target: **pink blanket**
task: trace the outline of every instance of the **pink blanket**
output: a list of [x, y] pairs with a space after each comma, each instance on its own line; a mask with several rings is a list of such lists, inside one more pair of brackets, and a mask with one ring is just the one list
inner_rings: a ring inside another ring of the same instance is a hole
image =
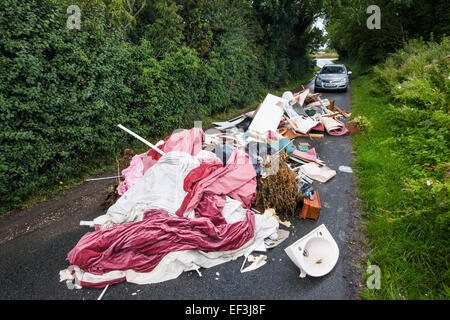
[[340, 121], [334, 118], [328, 117], [322, 117], [322, 123], [324, 126], [326, 130], [329, 135], [338, 136], [345, 135], [348, 131], [344, 124]]
[[305, 152], [303, 151], [295, 150], [292, 155], [300, 159], [301, 159], [309, 161], [316, 161], [317, 159], [317, 155], [314, 147]]
[[[146, 212], [142, 221], [123, 224], [85, 234], [78, 243], [68, 254], [69, 264], [79, 266], [83, 271], [99, 275], [116, 270], [124, 271], [131, 269], [137, 272], [149, 272], [154, 269], [166, 254], [173, 251], [190, 250], [201, 250], [206, 252], [236, 250], [246, 243], [254, 236], [255, 218], [251, 210], [247, 210], [247, 220], [227, 224], [221, 213], [226, 201], [225, 196], [221, 196], [205, 193], [198, 207], [195, 211], [196, 217], [190, 219], [186, 217], [170, 217], [165, 210], [152, 209]], [[109, 284], [125, 281], [125, 277], [108, 282], [96, 283], [81, 283], [86, 286], [101, 288]]]
[[205, 168], [201, 166], [192, 170], [186, 178], [184, 185], [190, 187], [184, 191], [189, 191], [184, 200], [181, 206], [176, 212], [177, 216], [182, 216], [186, 212], [188, 212], [196, 208], [204, 193], [208, 192], [219, 195], [227, 195], [236, 200], [240, 201], [245, 209], [251, 208], [251, 202], [256, 198], [256, 173], [249, 157], [247, 153], [243, 150], [236, 148], [231, 155], [225, 166], [211, 168], [208, 175], [203, 174]]
[[324, 126], [320, 121], [316, 126], [312, 128], [312, 130], [323, 131], [325, 130]]
[[[191, 128], [193, 129], [180, 131], [173, 134], [166, 138], [164, 143], [158, 147], [164, 152], [177, 151], [186, 152], [194, 156], [202, 150], [202, 144], [204, 137], [204, 131], [200, 128]], [[146, 171], [158, 161], [162, 155], [153, 149], [151, 149], [144, 153], [134, 156], [130, 162], [130, 166], [122, 171], [122, 175], [125, 179], [119, 185], [117, 189], [119, 195], [122, 195], [141, 178], [142, 178]]]

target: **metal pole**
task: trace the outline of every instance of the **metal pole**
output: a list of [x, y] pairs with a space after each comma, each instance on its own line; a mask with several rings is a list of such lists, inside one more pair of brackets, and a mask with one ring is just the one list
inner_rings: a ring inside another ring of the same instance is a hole
[[93, 178], [85, 180], [86, 181], [92, 181], [103, 180], [108, 179], [119, 178], [122, 176], [112, 176], [110, 177], [105, 177], [97, 178]]
[[97, 300], [101, 300], [103, 296], [107, 289], [108, 289], [109, 285], [107, 285], [102, 292], [100, 296], [99, 296]]
[[141, 141], [142, 142], [149, 146], [154, 150], [158, 152], [162, 155], [165, 155], [165, 153], [160, 149], [155, 146], [151, 143], [140, 136], [136, 134], [130, 130], [120, 124], [118, 124], [118, 127], [130, 134]]

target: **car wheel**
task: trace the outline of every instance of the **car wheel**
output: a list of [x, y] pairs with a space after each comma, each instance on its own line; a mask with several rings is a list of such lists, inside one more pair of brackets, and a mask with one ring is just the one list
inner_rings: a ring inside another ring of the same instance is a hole
[[320, 89], [316, 87], [314, 87], [314, 92], [316, 93], [320, 92]]

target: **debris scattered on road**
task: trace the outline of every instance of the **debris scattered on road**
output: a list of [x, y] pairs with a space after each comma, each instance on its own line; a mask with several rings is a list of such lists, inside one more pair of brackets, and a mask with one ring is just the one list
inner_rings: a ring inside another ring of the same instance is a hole
[[[121, 171], [117, 158], [117, 176], [96, 179], [117, 178], [116, 182], [110, 189], [103, 205], [106, 213], [90, 221], [83, 221], [79, 224], [94, 227], [94, 231], [85, 234], [68, 254], [69, 268], [60, 272], [60, 280], [75, 281], [82, 287], [105, 288], [100, 299], [110, 284], [126, 281], [139, 284], [156, 283], [176, 278], [185, 271], [195, 271], [201, 276], [199, 269], [212, 267], [245, 256], [240, 272], [256, 271], [267, 263], [268, 251], [289, 237], [289, 232], [279, 227], [290, 228], [292, 219], [318, 219], [321, 208], [319, 193], [313, 183], [325, 183], [336, 175], [336, 171], [329, 168], [314, 146], [314, 139], [323, 139], [326, 135], [339, 136], [349, 133], [343, 121], [350, 116], [332, 100], [321, 98], [321, 94], [312, 94], [308, 88], [297, 93], [285, 92], [281, 98], [269, 93], [255, 111], [246, 113], [231, 120], [212, 123], [215, 127], [204, 131], [196, 126], [188, 130], [177, 130], [163, 141], [153, 144], [124, 126], [117, 126], [150, 147], [147, 152], [136, 154], [127, 148], [124, 156], [128, 161]], [[314, 246], [303, 252], [314, 259], [314, 265], [330, 267], [327, 256], [315, 257]], [[340, 165], [339, 171], [350, 172], [351, 168]], [[296, 260], [306, 273], [314, 273]], [[220, 273], [216, 272], [215, 280], [219, 280]], [[264, 252], [259, 255], [252, 255], [256, 251]], [[252, 263], [244, 268], [247, 261]]]
[[[265, 255], [260, 255], [256, 257], [250, 254], [249, 256], [244, 259], [244, 262], [241, 268], [240, 272], [243, 273], [255, 270], [261, 267], [267, 263], [267, 256]], [[242, 267], [244, 266], [246, 261], [252, 262], [250, 265], [245, 268]]]

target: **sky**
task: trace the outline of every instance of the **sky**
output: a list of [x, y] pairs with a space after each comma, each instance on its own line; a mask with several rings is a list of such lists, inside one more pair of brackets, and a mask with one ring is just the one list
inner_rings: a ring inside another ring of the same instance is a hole
[[324, 19], [319, 17], [318, 17], [314, 23], [314, 26], [322, 30], [326, 34], [324, 23]]
[[[313, 26], [317, 28], [322, 30], [325, 36], [327, 34], [325, 28], [324, 23], [324, 19], [320, 17], [318, 17], [314, 23]], [[320, 49], [324, 49], [328, 46], [326, 44], [322, 46], [321, 45]]]

